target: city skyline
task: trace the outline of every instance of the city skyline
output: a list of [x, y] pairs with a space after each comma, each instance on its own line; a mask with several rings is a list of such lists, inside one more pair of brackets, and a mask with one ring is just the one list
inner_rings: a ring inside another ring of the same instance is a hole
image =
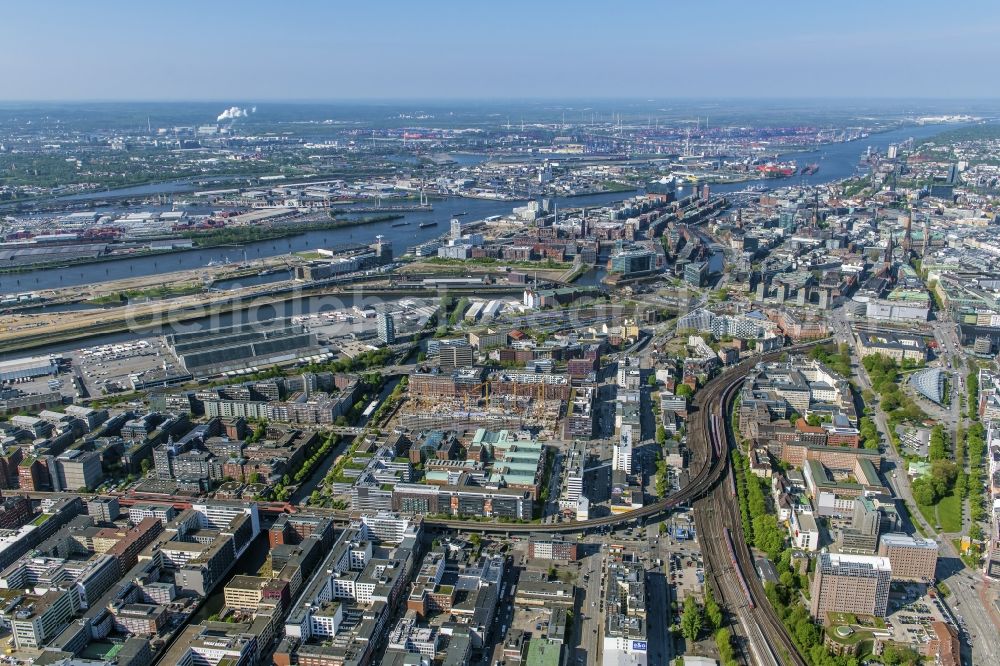
[[651, 2], [331, 3], [61, 1], [30, 4], [6, 5], [0, 32], [5, 79], [0, 98], [0, 618], [7, 662], [136, 666], [196, 663], [295, 666], [482, 664], [682, 666], [688, 664], [814, 666], [1000, 664], [1000, 89], [994, 78], [1000, 10], [979, 0], [954, 3]]
[[187, 2], [175, 3], [170, 13], [109, 1], [84, 7], [65, 4], [56, 18], [29, 4], [9, 9], [0, 33], [0, 53], [18, 66], [10, 68], [2, 101], [149, 100], [296, 100], [720, 98], [906, 98], [989, 99], [1000, 95], [990, 84], [989, 64], [996, 61], [998, 50], [991, 37], [1000, 27], [996, 9], [984, 3], [967, 3], [944, 12], [927, 2], [909, 3], [904, 14], [895, 7], [852, 2], [820, 7], [781, 2], [762, 12], [760, 7], [728, 2], [710, 8], [639, 3], [624, 12], [611, 12], [595, 2], [553, 7], [508, 2], [504, 11], [434, 2], [418, 13], [394, 2], [378, 7], [331, 7], [307, 1], [283, 18], [259, 2], [204, 7]]

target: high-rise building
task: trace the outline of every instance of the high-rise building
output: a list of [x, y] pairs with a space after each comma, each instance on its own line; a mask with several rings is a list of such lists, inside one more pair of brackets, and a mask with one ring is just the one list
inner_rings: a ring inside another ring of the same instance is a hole
[[56, 473], [61, 490], [75, 491], [82, 488], [88, 490], [95, 488], [103, 478], [100, 457], [98, 453], [74, 449], [65, 452], [56, 459]]
[[451, 239], [457, 240], [461, 239], [462, 235], [462, 225], [460, 220], [456, 218], [452, 218], [450, 224]]
[[958, 184], [959, 180], [959, 170], [957, 164], [953, 164], [949, 166], [947, 178], [947, 185], [954, 185]]
[[934, 540], [910, 536], [900, 533], [884, 534], [880, 540], [878, 555], [888, 559], [892, 568], [892, 579], [897, 580], [930, 583], [934, 581], [938, 554], [938, 545]]
[[846, 552], [855, 552], [874, 553], [878, 540], [882, 515], [871, 499], [867, 497], [859, 497], [854, 500], [854, 509], [851, 526], [841, 529], [840, 544], [842, 550]]
[[614, 453], [612, 463], [612, 470], [620, 470], [630, 475], [632, 471], [633, 435], [633, 427], [629, 424], [624, 424], [621, 428], [619, 439], [614, 446]]
[[380, 313], [377, 317], [377, 323], [378, 337], [381, 342], [387, 345], [391, 345], [395, 343], [395, 338], [394, 319], [392, 314], [386, 313]]
[[[442, 340], [437, 351], [439, 362], [439, 366], [443, 369], [462, 368], [472, 366], [474, 361], [473, 347], [464, 340], [450, 340], [446, 341]], [[429, 355], [431, 350], [429, 345], [428, 350]]]
[[873, 556], [823, 553], [819, 556], [811, 591], [811, 613], [815, 617], [824, 621], [828, 612], [837, 612], [870, 615], [881, 617], [886, 615], [890, 583], [892, 576], [891, 564], [889, 558]]

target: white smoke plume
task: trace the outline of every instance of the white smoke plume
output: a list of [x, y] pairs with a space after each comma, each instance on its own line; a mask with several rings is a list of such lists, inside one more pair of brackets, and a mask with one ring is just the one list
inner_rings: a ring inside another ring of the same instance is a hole
[[233, 106], [218, 114], [217, 121], [219, 122], [227, 120], [234, 120], [238, 118], [246, 117], [256, 112], [256, 106], [252, 107], [249, 112], [244, 108]]

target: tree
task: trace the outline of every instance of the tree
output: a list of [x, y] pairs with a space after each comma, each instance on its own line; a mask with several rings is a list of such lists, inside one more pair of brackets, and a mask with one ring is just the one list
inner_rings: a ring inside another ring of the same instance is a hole
[[723, 618], [722, 610], [714, 598], [711, 586], [706, 585], [705, 589], [706, 593], [705, 600], [705, 616], [709, 630], [713, 632], [720, 628], [722, 624]]
[[914, 480], [911, 485], [912, 494], [916, 502], [921, 505], [928, 506], [935, 504], [938, 498], [934, 485], [929, 477], [922, 477]]
[[149, 473], [152, 467], [151, 461], [147, 458], [144, 458], [140, 464], [141, 471], [144, 476]]
[[655, 374], [650, 374], [647, 379], [647, 383], [651, 388], [655, 388], [657, 385], [657, 380]]
[[928, 453], [931, 461], [946, 459], [948, 456], [944, 429], [943, 425], [937, 425], [932, 429], [930, 437]]
[[260, 484], [262, 481], [262, 477], [261, 473], [257, 472], [253, 472], [249, 478], [249, 482], [253, 484]]
[[784, 547], [784, 535], [777, 523], [777, 519], [774, 515], [768, 514], [763, 514], [753, 518], [753, 526], [754, 542], [756, 547], [766, 552], [772, 561], [778, 560]]
[[785, 571], [780, 574], [779, 578], [779, 582], [784, 586], [791, 589], [796, 587], [798, 582], [796, 576], [790, 571]]
[[700, 633], [703, 625], [702, 613], [700, 608], [693, 596], [688, 596], [685, 600], [683, 612], [681, 618], [681, 632], [687, 641], [694, 642]]
[[715, 635], [716, 644], [718, 648], [721, 662], [725, 664], [733, 659], [733, 651], [730, 632], [726, 629], [722, 628], [717, 631]]
[[662, 424], [658, 424], [656, 430], [656, 441], [658, 445], [662, 446], [665, 444], [667, 437], [665, 428]]
[[812, 413], [807, 418], [807, 424], [811, 426], [816, 427], [821, 424], [821, 419], [818, 414]]
[[693, 389], [689, 385], [685, 384], [679, 384], [675, 390], [675, 395], [681, 397], [690, 398], [694, 393]]
[[888, 644], [884, 650], [881, 659], [886, 666], [908, 666], [920, 663], [920, 656], [913, 650], [909, 648]]
[[939, 498], [949, 493], [954, 486], [958, 474], [957, 466], [952, 462], [948, 460], [937, 460], [932, 463], [931, 478], [935, 488], [935, 491]]

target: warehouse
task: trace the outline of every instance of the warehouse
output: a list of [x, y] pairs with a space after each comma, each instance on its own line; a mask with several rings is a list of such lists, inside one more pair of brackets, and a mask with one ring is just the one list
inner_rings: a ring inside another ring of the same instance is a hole
[[54, 375], [58, 374], [60, 357], [54, 356], [38, 356], [0, 362], [0, 381], [10, 382], [18, 380], [48, 375]]
[[205, 376], [296, 361], [296, 360], [324, 353], [328, 350], [319, 344], [315, 334], [308, 332], [302, 325], [292, 324], [288, 319], [276, 319], [270, 321], [228, 326], [187, 333], [178, 333], [165, 336], [166, 343], [190, 374], [197, 376]]

